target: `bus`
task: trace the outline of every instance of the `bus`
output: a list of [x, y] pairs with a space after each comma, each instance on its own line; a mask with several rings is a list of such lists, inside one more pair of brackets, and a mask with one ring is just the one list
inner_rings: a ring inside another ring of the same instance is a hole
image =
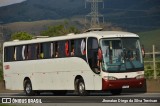
[[144, 75], [143, 52], [139, 40], [139, 36], [133, 33], [118, 31], [93, 31], [84, 33], [80, 34], [69, 34], [64, 36], [43, 38], [28, 40], [20, 41], [18, 40], [6, 42], [3, 45], [3, 68], [4, 80], [6, 89], [13, 90], [23, 90], [29, 96], [34, 95], [38, 95], [44, 91], [48, 91], [52, 92], [56, 95], [64, 95], [68, 91], [74, 91], [83, 96], [89, 94], [90, 91], [110, 91], [114, 96], [122, 93], [122, 89], [133, 88], [141, 88], [144, 84]]

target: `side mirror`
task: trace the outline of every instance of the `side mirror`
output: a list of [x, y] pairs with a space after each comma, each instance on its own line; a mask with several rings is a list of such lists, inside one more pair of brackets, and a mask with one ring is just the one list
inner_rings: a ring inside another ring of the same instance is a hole
[[145, 58], [145, 52], [144, 45], [142, 45], [142, 57]]

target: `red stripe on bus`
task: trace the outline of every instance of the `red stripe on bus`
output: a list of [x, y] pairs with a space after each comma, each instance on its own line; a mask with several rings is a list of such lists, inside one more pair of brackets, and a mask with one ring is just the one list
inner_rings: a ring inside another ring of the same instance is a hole
[[10, 69], [10, 65], [6, 65], [4, 66], [5, 70], [6, 70]]

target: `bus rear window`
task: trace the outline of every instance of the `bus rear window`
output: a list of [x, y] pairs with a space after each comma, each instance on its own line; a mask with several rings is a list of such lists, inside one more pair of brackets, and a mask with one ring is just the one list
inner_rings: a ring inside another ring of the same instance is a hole
[[8, 62], [16, 60], [15, 59], [15, 54], [14, 56], [15, 52], [15, 48], [13, 47], [5, 47], [4, 50], [4, 62]]

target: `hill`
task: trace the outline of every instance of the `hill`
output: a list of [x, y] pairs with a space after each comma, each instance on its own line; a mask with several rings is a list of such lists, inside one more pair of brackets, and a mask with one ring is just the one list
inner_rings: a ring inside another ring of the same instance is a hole
[[[86, 29], [84, 29], [85, 25], [84, 27], [84, 21], [81, 19], [77, 18], [73, 18], [70, 20], [65, 19], [59, 20], [44, 20], [40, 21], [26, 22], [16, 22], [8, 24], [4, 24], [11, 33], [21, 31], [25, 31], [35, 35], [39, 35], [41, 31], [42, 31], [48, 28], [48, 26], [52, 26], [64, 23], [66, 21], [67, 21], [70, 23], [68, 24], [76, 27], [82, 32]], [[148, 51], [152, 51], [152, 44], [153, 46], [153, 43], [160, 52], [160, 29], [156, 29], [158, 30], [147, 31], [138, 33], [136, 33], [140, 36], [141, 44], [144, 44], [146, 50]], [[119, 27], [113, 27], [113, 25], [111, 24], [105, 24], [105, 29], [103, 30], [118, 30], [127, 31], [123, 29], [122, 29]], [[9, 36], [5, 36], [9, 39], [11, 37]]]
[[[89, 21], [87, 21], [85, 22], [83, 18], [78, 18], [74, 17], [74, 18], [67, 19], [53, 20], [42, 20], [38, 21], [26, 22], [15, 22], [2, 25], [6, 28], [6, 31], [4, 33], [5, 36], [4, 37], [5, 40], [9, 40], [10, 39], [10, 35], [15, 32], [17, 32], [24, 31], [34, 35], [40, 35], [40, 33], [44, 30], [46, 30], [49, 26], [53, 26], [62, 24], [66, 22], [67, 22], [69, 26], [73, 26], [79, 29], [79, 31], [83, 33], [87, 28], [86, 29], [85, 23], [89, 25]], [[124, 30], [119, 27], [114, 26], [110, 23], [105, 23], [107, 24], [103, 24], [104, 31], [105, 30]]]
[[[84, 0], [46, 0], [44, 3], [44, 0], [25, 0], [27, 1], [21, 3], [3, 7], [0, 8], [0, 23], [7, 24], [5, 23], [22, 22], [29, 22], [41, 20], [51, 20], [68, 19], [76, 16], [80, 18], [84, 17], [86, 15], [90, 12], [90, 6], [88, 2], [87, 7], [86, 9], [84, 5]], [[106, 23], [110, 23], [116, 27], [120, 27], [128, 31], [137, 32], [141, 32], [160, 28], [160, 20], [159, 22], [160, 16], [160, 4], [159, 0], [104, 0], [105, 9], [101, 8], [103, 4], [99, 4], [100, 10], [100, 12], [104, 15]]]
[[160, 29], [156, 30], [150, 31], [140, 33], [138, 34], [140, 37], [142, 45], [143, 44], [144, 44], [146, 51], [152, 51], [152, 45], [155, 45], [156, 49], [156, 51], [160, 51], [160, 42], [159, 44], [160, 40]]

